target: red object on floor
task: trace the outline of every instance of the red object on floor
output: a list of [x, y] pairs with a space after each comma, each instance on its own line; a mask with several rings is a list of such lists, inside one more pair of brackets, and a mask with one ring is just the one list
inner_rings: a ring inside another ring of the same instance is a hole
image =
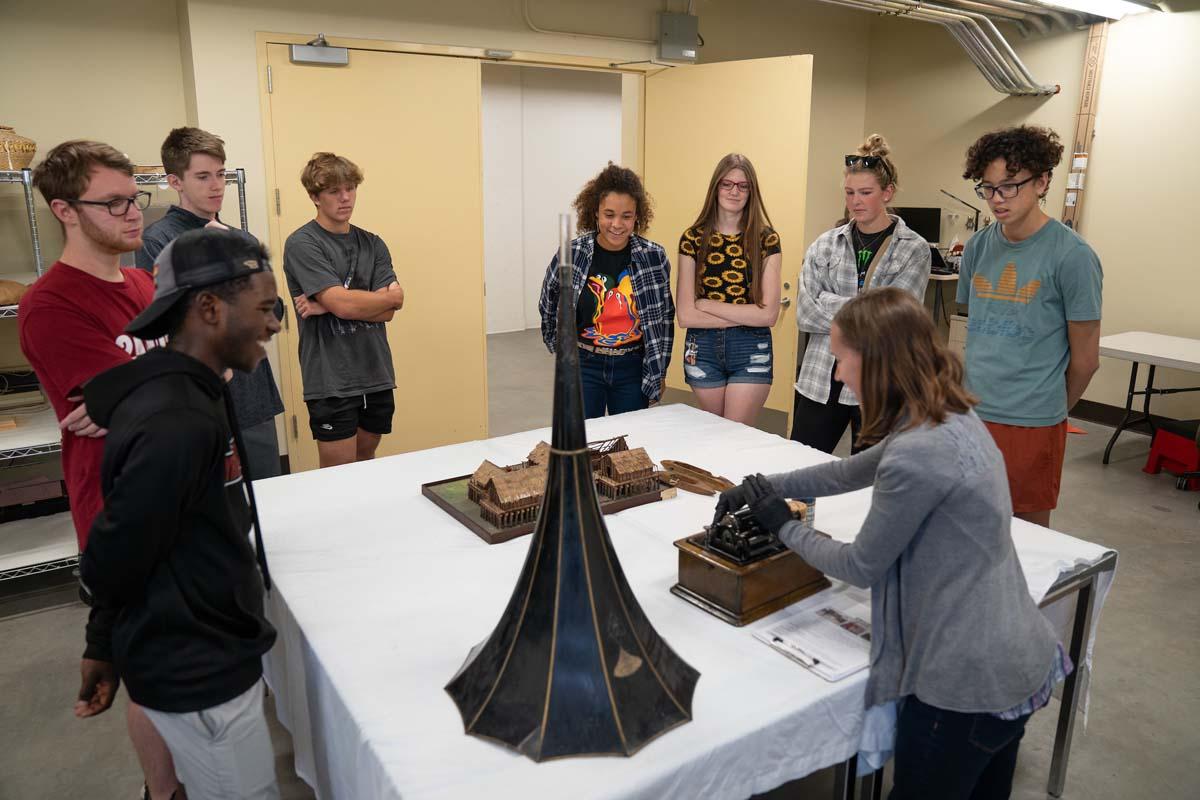
[[1079, 434], [1086, 435], [1087, 431], [1072, 424], [1068, 422], [1067, 429], [1067, 434]]
[[[1200, 420], [1192, 420], [1171, 425], [1172, 431], [1162, 426], [1155, 432], [1149, 457], [1142, 471], [1149, 474], [1157, 474], [1164, 469], [1174, 474], [1200, 471], [1200, 447], [1196, 439], [1196, 427], [1200, 424]], [[1200, 490], [1200, 478], [1189, 478], [1187, 488], [1192, 491]], [[1187, 435], [1189, 427], [1191, 435]]]

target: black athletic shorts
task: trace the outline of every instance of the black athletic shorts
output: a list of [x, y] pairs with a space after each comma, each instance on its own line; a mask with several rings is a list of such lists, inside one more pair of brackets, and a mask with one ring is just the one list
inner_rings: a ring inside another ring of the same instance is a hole
[[370, 433], [381, 435], [391, 433], [395, 407], [392, 389], [344, 398], [326, 398], [306, 401], [309, 414], [310, 429], [315, 440], [328, 442], [345, 440], [356, 436], [359, 428]]

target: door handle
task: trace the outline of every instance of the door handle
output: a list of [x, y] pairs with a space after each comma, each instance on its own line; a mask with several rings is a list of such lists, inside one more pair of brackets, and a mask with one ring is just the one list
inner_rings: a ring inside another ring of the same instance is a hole
[[791, 298], [786, 296], [780, 299], [780, 306], [785, 308], [790, 306], [791, 302]]

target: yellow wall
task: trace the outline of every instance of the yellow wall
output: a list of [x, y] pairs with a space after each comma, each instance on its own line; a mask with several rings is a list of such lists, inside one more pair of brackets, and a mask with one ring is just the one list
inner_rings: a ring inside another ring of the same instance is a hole
[[[159, 163], [158, 151], [167, 129], [185, 122], [179, 31], [175, 4], [158, 0], [125, 0], [117, 4], [53, 3], [35, 0], [5, 0], [0, 65], [0, 122], [37, 141], [38, 159], [54, 145], [71, 138], [90, 138], [111, 143], [138, 163]], [[0, 186], [0, 273], [31, 272], [31, 253], [20, 186]], [[59, 255], [62, 240], [57, 224], [44, 206], [38, 218], [47, 267]]]
[[[190, 121], [219, 133], [227, 142], [230, 163], [248, 168], [250, 230], [265, 238], [267, 205], [254, 40], [260, 30], [603, 57], [614, 61], [644, 59], [655, 51], [652, 45], [531, 32], [521, 18], [521, 2], [481, 0], [347, 0], [334, 8], [322, 0], [132, 0], [100, 10], [92, 2], [53, 3], [9, 0], [5, 12], [20, 20], [22, 36], [7, 38], [0, 54], [0, 120], [37, 139], [43, 150], [67, 137], [92, 136], [113, 142], [137, 161], [154, 161], [163, 134], [172, 126]], [[787, 248], [793, 256], [840, 215], [840, 155], [875, 129], [887, 135], [896, 149], [903, 185], [897, 204], [957, 206], [936, 192], [944, 187], [971, 200], [969, 184], [960, 178], [964, 148], [986, 129], [1027, 121], [1050, 125], [1069, 137], [1073, 130], [1085, 34], [1077, 30], [1026, 40], [1006, 29], [1011, 41], [1038, 79], [1063, 85], [1062, 94], [1049, 98], [1010, 98], [994, 93], [942, 28], [807, 2], [702, 0], [696, 4], [706, 45], [700, 52], [701, 62], [805, 53], [814, 55], [813, 101], [805, 240]], [[1199, 161], [1179, 158], [1180, 176], [1168, 180], [1153, 155], [1189, 153], [1185, 139], [1200, 123], [1195, 41], [1200, 41], [1200, 10], [1140, 15], [1112, 25], [1100, 96], [1100, 115], [1081, 230], [1101, 255], [1106, 270], [1105, 333], [1140, 327], [1200, 338], [1199, 271], [1179, 251]], [[614, 0], [601, 6], [582, 0], [531, 0], [532, 13], [539, 26], [651, 38], [661, 3], [650, 0]], [[21, 222], [19, 189], [0, 189], [0, 271], [7, 270], [15, 252], [21, 264], [28, 237]], [[1128, 369], [1107, 360], [1086, 397], [1110, 404], [1122, 403]], [[1200, 398], [1184, 395], [1156, 400], [1156, 408], [1173, 416], [1200, 416]], [[113, 70], [119, 58], [129, 81], [105, 82], [118, 90], [98, 90], [95, 77]], [[1060, 173], [1052, 186], [1048, 209], [1060, 213], [1065, 181]], [[57, 231], [47, 218], [48, 250], [57, 254]], [[1186, 376], [1165, 374], [1169, 386], [1196, 382]]]
[[[814, 2], [779, 2], [775, 0], [742, 0], [738, 2], [700, 2], [701, 30], [707, 45], [700, 51], [701, 61], [719, 61], [810, 53], [813, 57], [813, 73], [806, 216], [804, 242], [785, 242], [785, 259], [802, 259], [807, 245], [842, 216], [842, 154], [853, 151], [862, 139], [867, 101], [868, 62], [871, 55], [868, 45], [873, 15]], [[727, 98], [732, 113], [736, 113], [736, 98]], [[767, 119], [747, 124], [771, 124]], [[765, 197], [770, 211], [773, 198]]]
[[[1100, 255], [1105, 274], [1102, 333], [1142, 330], [1200, 338], [1200, 269], [1171, 232], [1187, 231], [1194, 215], [1191, 196], [1200, 177], [1200, 162], [1189, 161], [1187, 139], [1200, 125], [1200, 58], [1194, 44], [1200, 40], [1200, 11], [1170, 14], [1146, 13], [1111, 24], [1099, 95], [1099, 113], [1086, 188], [1088, 193], [1079, 230]], [[1062, 84], [1061, 94], [1046, 98], [1005, 97], [992, 91], [952, 38], [938, 26], [896, 19], [878, 19], [872, 27], [865, 128], [885, 134], [893, 146], [902, 183], [895, 205], [938, 206], [956, 213], [961, 207], [937, 191], [943, 188], [987, 210], [961, 175], [966, 149], [982, 132], [1025, 122], [1054, 127], [1070, 149], [1078, 106], [1086, 31], [1057, 32], [1049, 37], [1024, 40], [1007, 28], [1008, 39], [1039, 82]], [[1128, 380], [1129, 364], [1106, 358], [1084, 398], [1123, 407]], [[1200, 394], [1156, 398], [1155, 413], [1179, 417], [1200, 417]], [[1068, 151], [1052, 183], [1046, 207], [1050, 216], [1061, 216], [1070, 155]], [[1191, 386], [1200, 383], [1194, 374], [1160, 370], [1159, 386]], [[1155, 161], [1156, 155], [1181, 154], [1174, 175]], [[961, 227], [942, 236], [948, 242], [955, 232], [968, 235]]]
[[[339, 5], [335, 14], [327, 3], [310, 0], [254, 0], [240, 3], [186, 0], [183, 15], [190, 32], [199, 124], [225, 136], [232, 158], [261, 175], [261, 137], [256, 83], [245, 78], [256, 72], [252, 37], [257, 30], [350, 37], [599, 57], [619, 61], [647, 59], [656, 51], [653, 45], [536, 33], [526, 28], [518, 2], [498, 3], [481, 0], [449, 0], [433, 5], [417, 0], [363, 0]], [[811, 3], [784, 3], [777, 0], [744, 0], [739, 3], [703, 1], [696, 5], [706, 45], [700, 52], [702, 62], [792, 54], [814, 54], [813, 136], [810, 151], [819, 167], [810, 171], [809, 187], [825, 188], [829, 202], [811, 204], [806, 240], [835, 220], [839, 207], [836, 156], [861, 137], [867, 61], [860, 46], [869, 33], [871, 16]], [[615, 0], [600, 7], [593, 3], [534, 0], [529, 6], [538, 27], [653, 38], [662, 4], [648, 0]], [[266, 197], [260, 184], [251, 186], [251, 230], [265, 229]], [[801, 242], [788, 251], [801, 257]], [[685, 135], [688, 122], [681, 120], [681, 135]]]

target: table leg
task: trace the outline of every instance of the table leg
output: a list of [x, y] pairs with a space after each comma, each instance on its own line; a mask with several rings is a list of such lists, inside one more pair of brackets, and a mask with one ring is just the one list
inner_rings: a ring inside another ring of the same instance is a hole
[[1115, 429], [1113, 434], [1108, 443], [1105, 450], [1102, 463], [1108, 465], [1111, 451], [1116, 442], [1119, 435], [1125, 428], [1132, 413], [1132, 404], [1135, 396], [1136, 382], [1139, 366], [1139, 362], [1132, 362], [1130, 378], [1124, 414], [1122, 419]]
[[1154, 381], [1156, 366], [1152, 364], [1149, 366], [1148, 379], [1144, 397], [1143, 412], [1144, 419], [1151, 431], [1152, 436], [1157, 430], [1150, 414], [1150, 410], [1151, 398], [1154, 393], [1153, 385]]
[[857, 768], [857, 756], [855, 755], [835, 766], [833, 800], [855, 800], [855, 788]]
[[1090, 638], [1095, 596], [1095, 578], [1091, 577], [1078, 590], [1069, 654], [1075, 668], [1064, 682], [1047, 790], [1051, 797], [1058, 798], [1063, 795], [1075, 721], [1082, 689], [1087, 649]]
[[863, 800], [881, 800], [883, 791], [883, 767], [870, 774], [862, 778], [860, 789]]

